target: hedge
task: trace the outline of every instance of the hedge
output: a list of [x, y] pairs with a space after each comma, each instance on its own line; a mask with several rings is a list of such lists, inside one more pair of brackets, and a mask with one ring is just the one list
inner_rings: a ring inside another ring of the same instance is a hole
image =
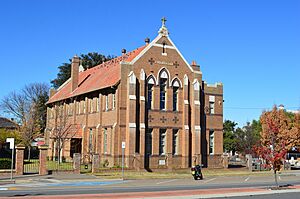
[[11, 159], [5, 158], [0, 158], [0, 169], [10, 169], [11, 167]]

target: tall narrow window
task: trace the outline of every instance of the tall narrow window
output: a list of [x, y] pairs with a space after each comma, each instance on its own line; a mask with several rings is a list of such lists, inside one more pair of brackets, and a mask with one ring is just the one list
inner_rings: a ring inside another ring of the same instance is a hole
[[105, 102], [105, 111], [108, 111], [108, 104], [109, 102], [108, 95], [106, 95]]
[[167, 79], [165, 78], [160, 78], [160, 110], [165, 110], [166, 108], [166, 91]]
[[104, 128], [103, 135], [103, 151], [106, 155], [107, 151], [107, 128]]
[[215, 96], [209, 96], [209, 104], [210, 114], [214, 114], [215, 112]]
[[93, 151], [93, 143], [92, 145], [93, 141], [92, 143], [93, 139], [93, 131], [91, 128], [89, 131], [89, 152], [92, 153]]
[[116, 101], [115, 94], [113, 94], [112, 97], [112, 109], [115, 109]]
[[147, 107], [148, 109], [152, 109], [153, 105], [152, 106], [153, 102], [153, 84], [148, 83], [147, 90], [148, 88], [148, 91], [147, 95], [148, 93], [147, 100]]
[[82, 101], [83, 113], [86, 113], [86, 104], [84, 100]]
[[166, 151], [166, 129], [160, 129], [159, 132], [159, 154], [161, 155], [165, 155]]
[[214, 114], [215, 113], [214, 102], [209, 102], [210, 114]]
[[96, 101], [96, 111], [99, 112], [99, 98], [97, 96]]
[[178, 87], [173, 86], [173, 111], [178, 111]]
[[78, 101], [77, 104], [77, 114], [80, 114], [81, 112], [81, 102]]
[[163, 41], [162, 46], [163, 44], [162, 55], [167, 55], [166, 48], [166, 43], [164, 42]]
[[210, 130], [209, 133], [209, 152], [210, 154], [214, 154], [214, 130]]
[[177, 155], [178, 153], [178, 142], [179, 144], [178, 139], [178, 129], [173, 129], [173, 134], [172, 138], [173, 136], [172, 143], [173, 141], [172, 146], [173, 144], [172, 149], [172, 153], [173, 155]]
[[145, 142], [146, 146], [146, 155], [151, 155], [152, 153], [152, 135], [153, 129], [147, 129], [146, 134], [146, 144]]
[[90, 103], [90, 112], [93, 113], [94, 111], [94, 99], [89, 99]]

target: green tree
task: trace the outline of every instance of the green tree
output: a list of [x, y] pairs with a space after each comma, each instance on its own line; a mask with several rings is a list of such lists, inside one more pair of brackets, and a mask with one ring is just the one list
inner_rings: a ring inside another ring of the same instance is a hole
[[[110, 60], [114, 58], [114, 56], [107, 56], [100, 54], [96, 52], [91, 52], [87, 54], [81, 54], [80, 56], [82, 63], [82, 67], [83, 65], [84, 69], [88, 69], [98, 65], [106, 61]], [[68, 63], [63, 63], [62, 65], [58, 66], [59, 71], [56, 78], [55, 79], [51, 81], [52, 86], [56, 89], [58, 88], [66, 81], [71, 77], [71, 60], [70, 58]]]
[[261, 125], [259, 121], [253, 120], [252, 123], [248, 122], [247, 123], [243, 128], [237, 128], [235, 133], [237, 144], [236, 146], [238, 151], [243, 154], [252, 154], [253, 152], [253, 147], [258, 143], [260, 139]]
[[225, 152], [229, 152], [231, 151], [235, 152], [236, 148], [235, 130], [236, 125], [238, 124], [233, 121], [227, 120], [225, 120], [225, 122], [223, 124], [223, 147]]
[[6, 138], [15, 138], [15, 145], [19, 144], [20, 142], [21, 144], [22, 138], [20, 132], [16, 131], [17, 130], [12, 130], [0, 129], [0, 145], [5, 143], [6, 142]]

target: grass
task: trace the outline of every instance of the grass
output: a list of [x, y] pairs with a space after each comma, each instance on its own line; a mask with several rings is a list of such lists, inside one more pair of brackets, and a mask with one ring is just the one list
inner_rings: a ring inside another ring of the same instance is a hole
[[59, 163], [56, 161], [47, 161], [47, 169], [50, 170], [65, 170], [63, 171], [69, 170], [73, 170], [73, 162], [63, 162]]
[[[189, 169], [183, 169], [185, 170], [165, 171], [153, 172], [139, 171], [125, 170], [124, 173], [124, 178], [127, 179], [160, 179], [177, 178], [182, 179], [187, 178], [191, 178], [191, 173]], [[253, 172], [247, 171], [249, 170], [245, 168], [235, 169], [207, 169], [205, 168], [201, 170], [204, 176], [204, 177], [217, 176], [240, 176], [259, 175], [266, 176], [272, 174], [272, 171], [265, 171]], [[122, 178], [122, 172], [120, 171], [115, 171], [113, 172], [101, 172], [93, 174], [94, 175], [105, 178], [110, 179]]]

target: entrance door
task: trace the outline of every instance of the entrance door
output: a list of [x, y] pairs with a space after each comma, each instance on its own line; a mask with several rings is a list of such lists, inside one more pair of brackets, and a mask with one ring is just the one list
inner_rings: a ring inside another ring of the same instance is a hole
[[82, 145], [82, 139], [80, 138], [72, 138], [71, 140], [70, 155], [73, 159], [73, 154], [76, 153], [81, 153]]

